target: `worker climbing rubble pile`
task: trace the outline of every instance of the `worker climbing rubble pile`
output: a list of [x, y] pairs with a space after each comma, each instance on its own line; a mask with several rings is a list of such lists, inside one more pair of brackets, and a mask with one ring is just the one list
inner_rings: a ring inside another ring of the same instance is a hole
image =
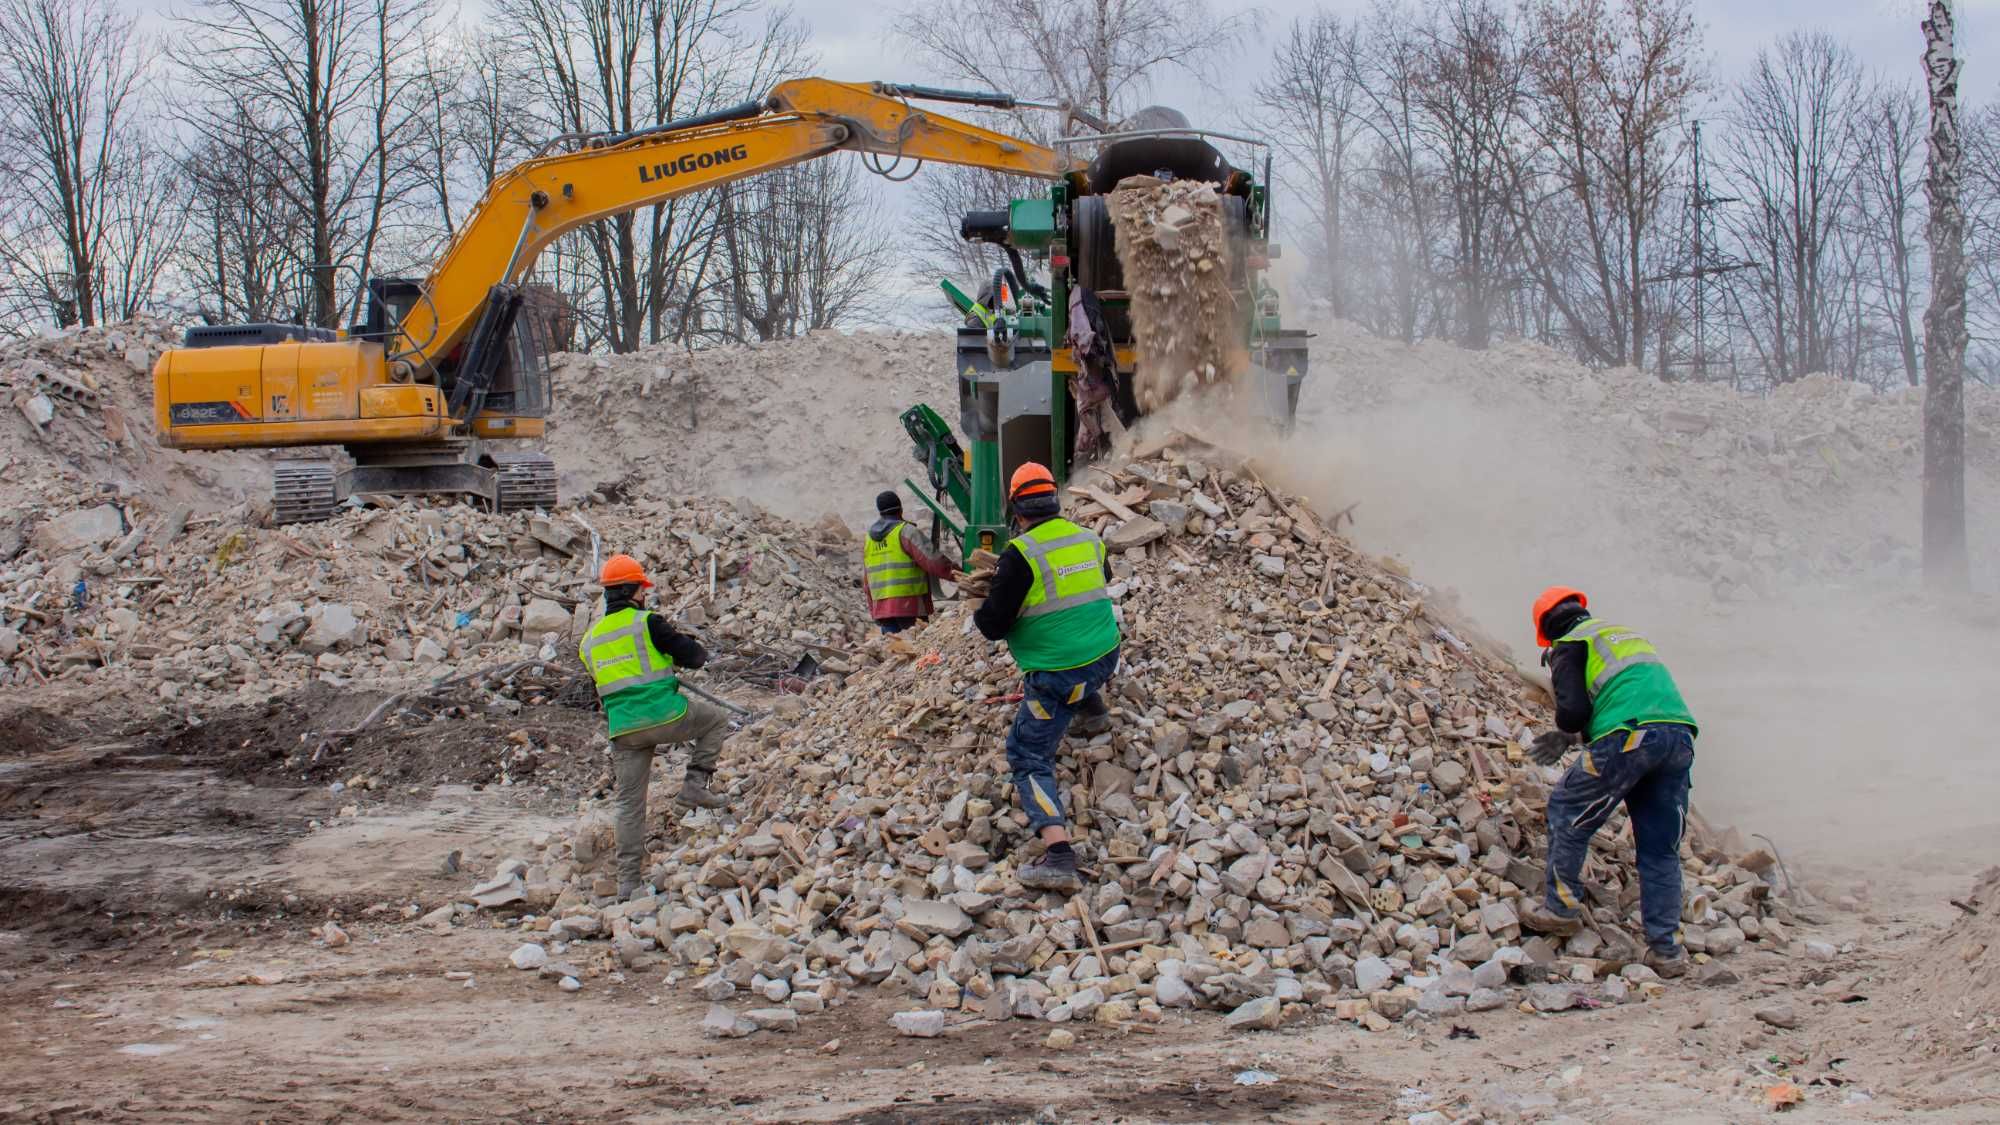
[[1147, 175], [1123, 179], [1110, 197], [1110, 211], [1116, 228], [1116, 248], [1130, 302], [1137, 353], [1134, 392], [1141, 409], [1155, 411], [1189, 391], [1228, 380], [1248, 366], [1241, 336], [1241, 314], [1230, 288], [1231, 262], [1241, 249], [1227, 244], [1221, 199], [1212, 184], [1191, 180], [1163, 182]]
[[[1724, 383], [1665, 382], [1630, 368], [1594, 371], [1545, 346], [1513, 340], [1476, 352], [1433, 340], [1412, 347], [1379, 338], [1352, 324], [1332, 322], [1315, 329], [1314, 371], [1301, 396], [1298, 431], [1313, 435], [1315, 452], [1296, 458], [1317, 498], [1337, 508], [1359, 500], [1362, 524], [1382, 541], [1422, 543], [1434, 537], [1423, 527], [1494, 528], [1522, 544], [1567, 542], [1568, 525], [1537, 527], [1520, 521], [1545, 509], [1565, 520], [1581, 506], [1615, 521], [1607, 530], [1666, 577], [1696, 581], [1725, 599], [1768, 596], [1807, 582], [1908, 582], [1919, 570], [1922, 392], [1910, 388], [1881, 392], [1825, 375], [1808, 376], [1762, 395], [1737, 392]], [[1966, 390], [1967, 468], [1974, 566], [2000, 568], [1999, 524], [1976, 516], [2000, 500], [2000, 391], [1971, 384]], [[1586, 434], [1593, 440], [1549, 443], [1548, 434]], [[1501, 504], [1508, 488], [1519, 489], [1525, 503]]]
[[[733, 812], [674, 820], [647, 867], [656, 896], [613, 906], [608, 815], [588, 809], [573, 832], [506, 868], [542, 925], [616, 938], [601, 956], [688, 974], [703, 997], [758, 1007], [801, 993], [800, 1011], [865, 985], [925, 1010], [1062, 1020], [1157, 1020], [1161, 1008], [1222, 1007], [1238, 1026], [1273, 1026], [1307, 1004], [1380, 1030], [1400, 1019], [1523, 1004], [1542, 1011], [1638, 1000], [1660, 987], [1634, 940], [1637, 891], [1621, 812], [1589, 870], [1591, 924], [1564, 943], [1522, 931], [1522, 896], [1541, 893], [1544, 796], [1558, 773], [1527, 764], [1523, 748], [1550, 719], [1515, 668], [1435, 592], [1348, 546], [1299, 501], [1267, 488], [1254, 470], [1220, 451], [1188, 443], [1085, 481], [1069, 495], [1071, 517], [1104, 533], [1125, 637], [1123, 664], [1105, 691], [1115, 715], [1110, 733], [1065, 741], [1061, 773], [1084, 876], [1080, 894], [1027, 892], [1017, 876], [1038, 853], [1000, 752], [1021, 681], [1001, 650], [970, 630], [964, 605], [948, 605], [926, 625], [871, 643], [845, 687], [751, 725], [724, 748], [718, 784], [733, 789]], [[1710, 962], [1752, 941], [1780, 947], [1794, 938], [1791, 909], [1773, 895], [1770, 857], [1695, 838], [1685, 939], [1703, 977], [1724, 971]], [[754, 1024], [726, 1009], [710, 1016], [716, 1034], [745, 1034]]]
[[245, 454], [190, 454], [160, 448], [153, 420], [151, 368], [162, 350], [177, 343], [179, 333], [162, 319], [143, 317], [115, 325], [80, 329], [56, 336], [13, 340], [0, 345], [0, 475], [0, 508], [36, 500], [52, 486], [70, 479], [171, 498], [207, 509], [224, 507], [266, 486], [260, 458]]
[[873, 518], [865, 498], [911, 471], [909, 447], [890, 407], [935, 398], [948, 389], [951, 337], [938, 333], [817, 331], [800, 338], [686, 351], [675, 345], [656, 345], [625, 355], [562, 355], [555, 357], [556, 404], [547, 446], [565, 471], [563, 495], [578, 495], [652, 463], [671, 468], [636, 485], [643, 494], [745, 496], [785, 517], [809, 521], [861, 496], [861, 509], [839, 512], [857, 528]]
[[780, 521], [745, 501], [655, 501], [545, 515], [492, 515], [464, 505], [405, 504], [343, 511], [326, 523], [263, 528], [247, 506], [207, 516], [179, 507], [80, 492], [59, 502], [0, 512], [0, 684], [197, 703], [233, 699], [256, 701], [317, 681], [339, 685], [421, 682], [533, 658], [570, 669], [595, 596], [592, 530], [657, 568], [676, 593], [660, 610], [712, 640], [719, 670], [772, 687], [782, 676], [845, 671], [841, 655], [865, 634], [867, 606], [852, 578], [859, 542], [836, 520], [809, 527]]

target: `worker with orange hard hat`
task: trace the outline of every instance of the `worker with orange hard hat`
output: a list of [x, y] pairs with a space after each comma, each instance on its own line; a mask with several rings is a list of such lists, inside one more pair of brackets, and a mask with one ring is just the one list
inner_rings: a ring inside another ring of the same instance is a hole
[[612, 742], [619, 896], [629, 899], [641, 886], [645, 856], [647, 791], [655, 750], [666, 745], [693, 744], [678, 802], [691, 808], [721, 808], [728, 802], [709, 788], [720, 748], [728, 732], [728, 712], [701, 699], [689, 699], [681, 690], [676, 668], [700, 669], [707, 659], [700, 642], [675, 630], [662, 616], [643, 608], [644, 592], [653, 585], [636, 559], [617, 553], [603, 563], [598, 580], [604, 589], [605, 613], [583, 637], [578, 654], [595, 682]]
[[1004, 640], [1024, 677], [1022, 699], [1006, 740], [1006, 755], [1022, 806], [1045, 848], [1041, 858], [1018, 873], [1022, 886], [1055, 891], [1075, 886], [1078, 866], [1055, 776], [1056, 756], [1073, 717], [1080, 715], [1079, 732], [1094, 737], [1110, 729], [1110, 711], [1101, 691], [1117, 668], [1122, 637], [1109, 592], [1110, 569], [1105, 545], [1097, 535], [1062, 518], [1056, 482], [1046, 466], [1030, 462], [1018, 467], [1009, 484], [1008, 505], [1013, 534], [1000, 556], [987, 598], [974, 615], [975, 626], [990, 640]]
[[1547, 815], [1549, 838], [1544, 895], [1519, 911], [1524, 927], [1559, 938], [1581, 932], [1581, 874], [1591, 838], [1622, 802], [1630, 815], [1637, 853], [1641, 911], [1648, 947], [1642, 962], [1667, 978], [1684, 975], [1690, 962], [1678, 939], [1683, 887], [1679, 853], [1691, 785], [1696, 722], [1654, 645], [1634, 630], [1593, 617], [1582, 590], [1555, 585], [1542, 592], [1531, 608], [1536, 635], [1551, 673], [1558, 729], [1537, 737], [1529, 756], [1541, 766], [1554, 766], [1579, 741], [1588, 744], [1549, 796]]

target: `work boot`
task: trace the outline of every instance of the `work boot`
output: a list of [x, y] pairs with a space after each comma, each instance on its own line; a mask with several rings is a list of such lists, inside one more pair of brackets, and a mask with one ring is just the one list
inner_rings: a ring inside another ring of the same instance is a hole
[[1075, 724], [1078, 733], [1087, 738], [1093, 738], [1111, 730], [1113, 724], [1109, 706], [1105, 704], [1100, 696], [1096, 696], [1097, 704], [1094, 710], [1087, 707], [1080, 707], [1078, 719]]
[[1020, 870], [1017, 877], [1023, 887], [1041, 890], [1072, 890], [1078, 885], [1078, 874], [1074, 850], [1063, 853], [1047, 852], [1036, 862]]
[[1565, 916], [1557, 913], [1539, 901], [1529, 901], [1518, 910], [1519, 919], [1523, 927], [1541, 934], [1558, 937], [1566, 937], [1578, 934], [1582, 929], [1582, 919], [1576, 915]]
[[1673, 979], [1685, 976], [1690, 968], [1691, 959], [1683, 948], [1677, 947], [1669, 954], [1651, 949], [1647, 951], [1641, 963], [1662, 978]]
[[690, 771], [685, 776], [683, 785], [676, 797], [678, 803], [689, 808], [718, 809], [728, 807], [729, 801], [723, 796], [712, 792], [709, 787], [710, 778], [708, 774]]

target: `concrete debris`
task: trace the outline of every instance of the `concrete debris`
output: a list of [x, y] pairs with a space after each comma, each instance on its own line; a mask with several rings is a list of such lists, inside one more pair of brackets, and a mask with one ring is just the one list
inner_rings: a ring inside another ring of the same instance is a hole
[[1116, 228], [1116, 248], [1130, 302], [1137, 353], [1134, 391], [1141, 407], [1152, 412], [1192, 390], [1230, 379], [1249, 367], [1239, 328], [1241, 314], [1231, 280], [1239, 271], [1243, 247], [1234, 244], [1226, 230], [1223, 201], [1212, 184], [1194, 180], [1164, 182], [1149, 176], [1132, 176], [1120, 182], [1108, 199], [1109, 210]]
[[518, 970], [538, 970], [549, 961], [547, 950], [541, 944], [527, 943], [516, 948], [509, 956], [509, 963]]
[[[25, 531], [12, 562], [0, 561], [0, 625], [18, 638], [0, 654], [0, 687], [47, 681], [79, 691], [155, 695], [165, 682], [187, 706], [213, 701], [261, 703], [316, 682], [395, 690], [438, 678], [478, 677], [488, 669], [544, 668], [566, 678], [575, 672], [575, 643], [600, 604], [589, 558], [564, 555], [530, 532], [532, 516], [412, 502], [340, 513], [326, 523], [262, 529], [249, 507], [198, 517], [185, 505], [99, 503], [92, 494], [58, 491], [46, 503], [0, 514], [0, 541], [11, 526]], [[853, 588], [860, 550], [844, 529], [792, 525], [746, 505], [686, 499], [670, 503], [628, 505], [589, 520], [606, 542], [637, 556], [674, 599], [656, 607], [708, 639], [713, 673], [747, 675], [763, 686], [800, 688], [844, 674], [839, 656], [873, 633]], [[689, 540], [706, 539], [709, 553], [691, 554]]]
[[891, 1025], [903, 1036], [923, 1038], [941, 1037], [946, 1029], [946, 1013], [937, 1009], [895, 1013], [891, 1018]]
[[[963, 606], [947, 602], [928, 625], [856, 646], [842, 690], [808, 695], [809, 708], [747, 725], [724, 748], [723, 772], [784, 779], [731, 819], [684, 821], [650, 858], [649, 877], [663, 898], [654, 921], [675, 963], [707, 974], [696, 990], [715, 1000], [782, 979], [796, 992], [869, 987], [927, 1008], [1056, 1022], [1128, 1019], [1171, 1008], [1204, 1007], [1269, 1021], [1289, 1003], [1355, 1000], [1348, 1018], [1368, 1027], [1520, 1002], [1531, 963], [1537, 980], [1600, 980], [1614, 974], [1613, 952], [1636, 950], [1637, 915], [1600, 910], [1592, 941], [1572, 950], [1522, 934], [1516, 901], [1540, 890], [1547, 773], [1526, 764], [1524, 742], [1548, 720], [1502, 650], [1456, 614], [1450, 601], [1334, 537], [1303, 502], [1268, 487], [1228, 451], [1178, 440], [1123, 468], [1091, 470], [1070, 504], [1073, 519], [1104, 528], [1123, 518], [1089, 493], [1129, 508], [1140, 486], [1189, 494], [1198, 480], [1225, 515], [1190, 514], [1181, 532], [1113, 557], [1129, 660], [1108, 691], [1114, 730], [1064, 745], [1064, 792], [1089, 880], [1076, 896], [1027, 893], [1014, 875], [1038, 854], [1001, 760], [1018, 677], [1003, 653], [968, 629]], [[1718, 858], [1696, 858], [1687, 876], [1706, 896], [1702, 926], [1763, 917], [1775, 908], [1766, 878]], [[1605, 901], [1636, 898], [1629, 832], [1617, 818], [1597, 839]], [[580, 869], [574, 836], [552, 840], [534, 864], [572, 872], [557, 906], [598, 902], [594, 875]], [[1540, 1007], [1555, 1011], [1593, 990], [1574, 983], [1542, 986]], [[1288, 562], [1280, 579], [1251, 572], [1253, 552]], [[1696, 857], [1716, 852], [1693, 831]]]
[[1802, 1026], [1802, 1020], [1796, 1009], [1788, 1004], [1776, 1004], [1758, 1009], [1752, 1014], [1758, 1021], [1779, 1029], [1794, 1030]]
[[1244, 1003], [1229, 1013], [1224, 1021], [1226, 1027], [1236, 1030], [1268, 1030], [1277, 1028], [1283, 1022], [1282, 1002], [1274, 997], [1262, 997]]

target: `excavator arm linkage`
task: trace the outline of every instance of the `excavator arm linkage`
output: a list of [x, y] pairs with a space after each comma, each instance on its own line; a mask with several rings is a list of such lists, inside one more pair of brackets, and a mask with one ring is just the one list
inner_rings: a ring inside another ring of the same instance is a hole
[[[807, 78], [782, 83], [762, 102], [630, 134], [594, 139], [594, 147], [531, 159], [496, 178], [426, 280], [423, 295], [406, 317], [394, 352], [420, 382], [435, 377], [446, 360], [457, 355], [462, 368], [484, 351], [473, 337], [491, 293], [508, 291], [529, 271], [542, 248], [579, 225], [848, 149], [895, 160], [928, 161], [972, 166], [1055, 180], [1081, 168], [1071, 157], [1009, 135], [911, 106], [909, 97], [1002, 107], [1017, 105], [1009, 96]], [[477, 387], [479, 372], [467, 371]]]

